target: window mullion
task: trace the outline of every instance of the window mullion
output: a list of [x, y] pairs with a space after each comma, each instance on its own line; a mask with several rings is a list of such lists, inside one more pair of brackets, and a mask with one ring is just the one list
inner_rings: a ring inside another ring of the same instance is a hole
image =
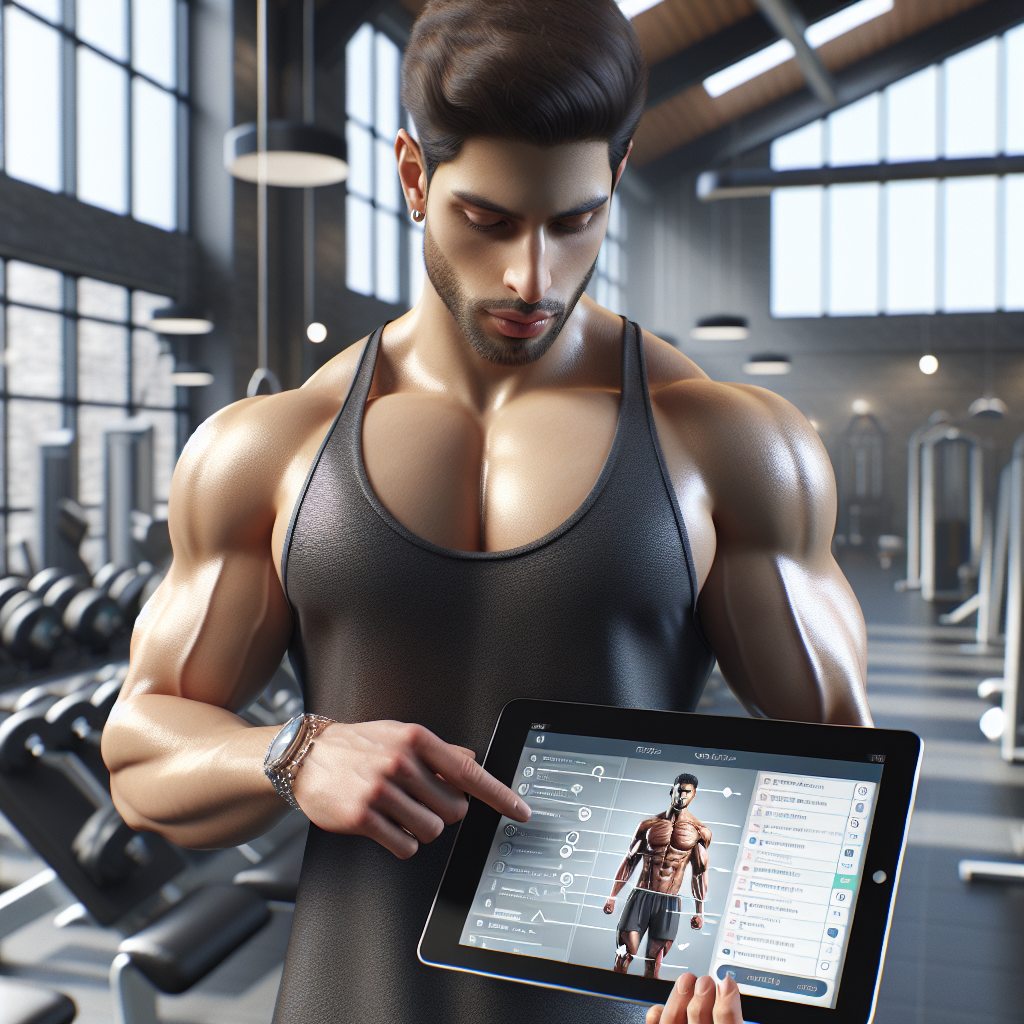
[[134, 213], [133, 193], [134, 189], [133, 171], [134, 167], [133, 126], [133, 76], [132, 69], [134, 62], [132, 22], [132, 3], [128, 0], [121, 0], [125, 7], [126, 45], [128, 73], [126, 77], [125, 87], [127, 92], [126, 99], [126, 113], [125, 128], [127, 136], [125, 149], [126, 171], [126, 208], [128, 216], [132, 217]]
[[75, 0], [63, 0], [62, 25], [66, 31], [61, 36], [62, 112], [61, 117], [62, 130], [61, 135], [62, 151], [61, 155], [63, 187], [64, 194], [73, 195], [77, 194], [77, 82], [76, 78], [77, 56], [74, 34], [75, 28]]

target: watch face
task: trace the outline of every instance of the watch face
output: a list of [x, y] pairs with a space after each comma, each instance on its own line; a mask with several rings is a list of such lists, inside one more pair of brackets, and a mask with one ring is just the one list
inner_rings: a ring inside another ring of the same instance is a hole
[[303, 724], [302, 716], [298, 716], [284, 726], [275, 738], [268, 752], [266, 764], [273, 767], [286, 753], [298, 734]]

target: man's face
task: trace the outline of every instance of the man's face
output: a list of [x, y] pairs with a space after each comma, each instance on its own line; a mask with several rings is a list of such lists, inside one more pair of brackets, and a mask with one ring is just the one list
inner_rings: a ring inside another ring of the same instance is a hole
[[509, 140], [467, 139], [456, 160], [438, 165], [428, 189], [425, 229], [425, 263], [430, 282], [477, 353], [493, 363], [519, 366], [540, 359], [556, 340], [590, 279], [606, 229], [612, 181], [606, 142], [582, 142], [546, 148]]
[[692, 784], [688, 783], [674, 784], [671, 791], [671, 800], [673, 809], [680, 810], [686, 808], [695, 796], [696, 790]]

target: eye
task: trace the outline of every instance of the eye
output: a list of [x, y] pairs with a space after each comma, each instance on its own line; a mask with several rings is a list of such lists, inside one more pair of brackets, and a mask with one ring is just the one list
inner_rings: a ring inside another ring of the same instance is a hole
[[567, 218], [554, 222], [554, 226], [558, 228], [563, 234], [573, 234], [581, 232], [588, 228], [594, 216], [594, 211], [581, 215]]
[[492, 214], [468, 210], [464, 210], [468, 225], [475, 230], [487, 232], [506, 225], [507, 222], [499, 216]]

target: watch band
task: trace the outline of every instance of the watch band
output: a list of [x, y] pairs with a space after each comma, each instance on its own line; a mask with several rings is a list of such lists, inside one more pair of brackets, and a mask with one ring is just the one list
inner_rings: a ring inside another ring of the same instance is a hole
[[[293, 785], [296, 774], [320, 733], [330, 724], [336, 724], [332, 719], [312, 714], [302, 714], [302, 727], [291, 748], [274, 764], [268, 763], [270, 751], [273, 747], [274, 741], [270, 744], [264, 763], [264, 770], [279, 796], [295, 810], [301, 810], [293, 792]], [[281, 729], [287, 728], [293, 719]]]

